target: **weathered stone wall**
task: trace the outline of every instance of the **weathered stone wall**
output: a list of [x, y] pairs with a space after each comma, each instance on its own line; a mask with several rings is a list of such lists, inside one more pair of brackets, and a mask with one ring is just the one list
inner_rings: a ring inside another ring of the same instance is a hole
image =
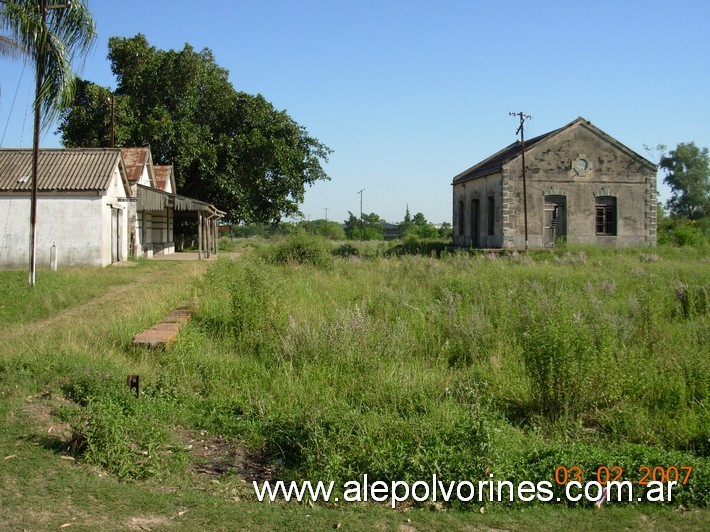
[[[502, 177], [499, 173], [485, 177], [454, 185], [453, 219], [454, 245], [465, 247], [498, 248], [503, 246], [503, 182]], [[477, 236], [473, 234], [474, 228], [472, 221], [473, 210], [472, 205], [472, 200], [478, 200], [479, 209], [478, 213]], [[489, 235], [489, 198], [493, 198], [493, 217], [494, 221], [493, 234]], [[463, 205], [463, 232], [461, 232], [460, 219], [460, 209]]]
[[[625, 246], [646, 243], [655, 244], [655, 173], [644, 160], [583, 125], [579, 125], [561, 132], [548, 142], [543, 142], [526, 151], [529, 243], [531, 247], [543, 247], [544, 205], [546, 195], [564, 196], [566, 200], [567, 241], [571, 243]], [[519, 157], [504, 168], [504, 192], [509, 198], [505, 231], [505, 247], [524, 247], [524, 231], [522, 201], [522, 168]], [[617, 236], [597, 236], [595, 228], [595, 209], [597, 196], [613, 196], [617, 202]]]

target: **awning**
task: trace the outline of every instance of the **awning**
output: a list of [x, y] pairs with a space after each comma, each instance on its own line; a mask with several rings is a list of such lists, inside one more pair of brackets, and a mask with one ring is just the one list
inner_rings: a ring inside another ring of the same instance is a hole
[[161, 211], [167, 208], [172, 208], [177, 211], [200, 212], [204, 215], [213, 218], [222, 218], [227, 214], [206, 202], [183, 196], [169, 193], [139, 184], [137, 187], [137, 211]]

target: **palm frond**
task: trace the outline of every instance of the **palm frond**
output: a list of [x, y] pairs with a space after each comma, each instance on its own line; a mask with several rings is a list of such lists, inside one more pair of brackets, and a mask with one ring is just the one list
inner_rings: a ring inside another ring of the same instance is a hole
[[72, 68], [75, 59], [89, 52], [96, 39], [96, 31], [93, 19], [86, 6], [85, 0], [75, 0], [70, 8], [52, 9], [51, 3], [46, 0], [47, 7], [43, 18], [41, 0], [8, 0], [0, 14], [0, 29], [22, 48], [28, 51], [29, 57], [34, 64], [41, 83], [35, 104], [40, 107], [45, 118], [44, 123], [49, 125], [72, 100], [76, 84], [76, 75]]

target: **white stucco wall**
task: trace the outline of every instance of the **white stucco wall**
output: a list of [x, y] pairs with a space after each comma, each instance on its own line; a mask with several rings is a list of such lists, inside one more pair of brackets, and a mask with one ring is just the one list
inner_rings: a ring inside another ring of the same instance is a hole
[[[125, 191], [117, 170], [104, 196], [97, 193], [39, 193], [37, 204], [37, 228], [36, 259], [38, 268], [48, 268], [50, 264], [50, 254], [53, 243], [57, 248], [59, 268], [84, 265], [104, 266], [112, 263], [112, 244], [111, 204], [122, 209], [121, 224], [119, 228], [120, 260], [127, 258], [127, 220], [125, 204], [117, 201], [118, 197], [125, 197]], [[0, 196], [0, 268], [26, 268], [29, 261], [29, 242], [30, 194], [6, 193]]]

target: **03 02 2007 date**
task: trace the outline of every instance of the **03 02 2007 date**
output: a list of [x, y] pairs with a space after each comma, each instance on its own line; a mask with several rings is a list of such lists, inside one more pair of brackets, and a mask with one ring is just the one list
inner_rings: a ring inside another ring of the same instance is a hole
[[[640, 477], [636, 482], [640, 485], [647, 485], [652, 481], [667, 483], [668, 482], [677, 482], [683, 485], [687, 484], [691, 476], [693, 470], [693, 466], [650, 466], [642, 465], [636, 471]], [[554, 475], [555, 482], [559, 485], [564, 485], [571, 481], [583, 482], [585, 478], [584, 470], [579, 466], [574, 465], [569, 467], [565, 466], [560, 466], [556, 468]], [[602, 484], [609, 482], [614, 482], [621, 481], [624, 476], [624, 469], [619, 466], [601, 466], [596, 469], [596, 481]]]

